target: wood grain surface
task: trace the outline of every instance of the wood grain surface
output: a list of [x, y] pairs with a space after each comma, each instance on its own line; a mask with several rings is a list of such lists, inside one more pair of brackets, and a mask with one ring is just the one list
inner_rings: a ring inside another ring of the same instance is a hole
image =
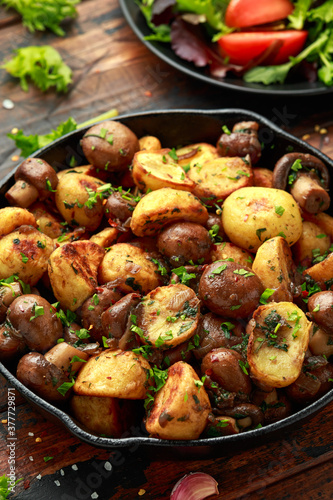
[[[57, 49], [73, 70], [73, 82], [67, 94], [57, 95], [51, 91], [43, 94], [32, 86], [27, 93], [22, 91], [17, 81], [2, 69], [0, 73], [0, 177], [2, 178], [18, 164], [17, 151], [13, 142], [5, 135], [16, 126], [27, 134], [46, 133], [71, 115], [79, 123], [113, 108], [121, 114], [145, 110], [185, 108], [194, 109], [242, 108], [259, 112], [283, 128], [306, 140], [333, 158], [333, 94], [305, 97], [260, 96], [227, 90], [194, 80], [172, 68], [149, 52], [128, 27], [116, 0], [85, 0], [78, 5], [78, 19], [65, 23], [66, 37], [59, 38], [48, 32], [31, 34], [22, 26], [19, 15], [0, 8], [0, 53], [2, 62], [10, 57], [16, 47], [50, 44]], [[189, 451], [185, 453], [161, 451], [142, 447], [138, 449], [100, 450], [81, 442], [57, 424], [46, 420], [32, 408], [16, 392], [16, 474], [22, 480], [15, 488], [14, 498], [34, 500], [127, 499], [168, 499], [173, 486], [185, 473], [200, 471], [210, 474], [219, 482], [219, 495], [215, 497], [226, 500], [284, 500], [289, 499], [326, 500], [333, 499], [333, 404], [329, 405], [301, 427], [280, 436], [267, 443], [236, 452], [231, 449], [216, 450], [214, 455], [192, 456]], [[0, 475], [8, 472], [7, 399], [7, 382], [0, 377]], [[14, 102], [14, 109], [8, 110], [1, 106], [5, 98]], [[54, 457], [46, 462], [46, 457]]]

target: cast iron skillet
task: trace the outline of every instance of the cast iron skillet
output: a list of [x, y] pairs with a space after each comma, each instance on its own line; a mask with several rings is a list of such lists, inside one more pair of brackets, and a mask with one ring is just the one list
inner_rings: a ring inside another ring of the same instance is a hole
[[[329, 169], [333, 169], [333, 161], [319, 151], [284, 131], [262, 116], [250, 111], [239, 109], [226, 109], [222, 110], [165, 110], [120, 116], [117, 119], [129, 127], [140, 137], [148, 134], [158, 136], [164, 147], [173, 147], [198, 142], [208, 142], [215, 144], [221, 132], [221, 125], [227, 125], [230, 129], [235, 122], [253, 120], [260, 124], [259, 139], [264, 145], [261, 164], [267, 168], [273, 167], [277, 159], [290, 150], [313, 154], [325, 162]], [[266, 442], [269, 438], [279, 437], [290, 428], [299, 426], [333, 400], [333, 389], [315, 402], [284, 420], [260, 428], [236, 435], [185, 441], [169, 441], [148, 437], [143, 428], [138, 425], [133, 431], [134, 436], [125, 435], [118, 439], [97, 436], [86, 430], [63, 409], [58, 408], [40, 398], [19, 382], [13, 374], [16, 370], [0, 364], [0, 373], [8, 379], [10, 386], [16, 388], [26, 399], [49, 419], [62, 423], [67, 429], [81, 440], [98, 447], [104, 448], [131, 447], [141, 445], [170, 448], [187, 453], [198, 451], [212, 453], [217, 450], [227, 453]], [[44, 159], [54, 167], [60, 169], [69, 168], [70, 159], [74, 156], [79, 164], [88, 164], [79, 145], [80, 140], [87, 129], [81, 129], [64, 136], [38, 151], [32, 156]], [[0, 207], [6, 206], [5, 193], [13, 183], [13, 172], [0, 183]]]
[[211, 75], [203, 68], [196, 67], [193, 63], [189, 62], [178, 57], [171, 48], [170, 44], [156, 41], [146, 40], [145, 37], [151, 34], [144, 17], [141, 12], [139, 7], [134, 0], [119, 0], [120, 6], [129, 25], [136, 35], [146, 47], [158, 57], [178, 70], [192, 77], [207, 83], [221, 87], [244, 92], [261, 94], [276, 95], [289, 95], [298, 96], [325, 94], [333, 91], [333, 86], [329, 87], [320, 81], [313, 82], [303, 81], [292, 82], [283, 84], [276, 84], [266, 85], [259, 83], [250, 83], [229, 74], [223, 79], [219, 79]]

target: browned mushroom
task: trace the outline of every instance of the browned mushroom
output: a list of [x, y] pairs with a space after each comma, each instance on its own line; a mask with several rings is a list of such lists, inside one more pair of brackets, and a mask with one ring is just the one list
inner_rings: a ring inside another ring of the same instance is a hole
[[312, 321], [314, 321], [317, 325], [328, 333], [333, 335], [333, 291], [329, 290], [326, 291], [318, 292], [313, 295], [309, 298], [308, 304], [309, 316]]
[[131, 196], [126, 194], [115, 191], [108, 198], [104, 206], [104, 212], [107, 218], [114, 220], [119, 223], [125, 223], [132, 215], [132, 213], [137, 203], [134, 200]]
[[128, 322], [129, 316], [132, 310], [140, 301], [140, 295], [136, 293], [131, 293], [126, 295], [111, 306], [102, 314], [101, 321], [102, 328], [105, 336], [108, 339], [116, 339], [116, 344], [112, 347], [118, 347], [119, 340], [125, 332]]
[[328, 170], [325, 164], [313, 155], [295, 152], [282, 156], [278, 161], [275, 166], [273, 174], [273, 188], [285, 190], [290, 186], [290, 192], [302, 209], [309, 213], [315, 213], [327, 210], [330, 204], [330, 198], [328, 192], [330, 178]]
[[261, 409], [257, 406], [253, 404], [249, 403], [243, 403], [236, 405], [232, 408], [224, 410], [226, 416], [229, 416], [235, 418], [237, 422], [237, 426], [241, 429], [248, 428], [255, 428], [264, 422], [264, 415]]
[[11, 205], [27, 208], [38, 199], [42, 201], [49, 197], [52, 191], [56, 189], [58, 182], [58, 178], [56, 172], [48, 163], [41, 159], [35, 158], [28, 158], [20, 164], [15, 174], [15, 183], [5, 195], [6, 198]]
[[18, 364], [17, 371], [17, 376], [18, 380], [35, 393], [47, 401], [52, 402], [63, 402], [69, 397], [73, 383], [71, 380], [75, 373], [89, 357], [88, 353], [83, 352], [64, 342], [55, 346], [44, 355], [32, 352], [22, 357]]
[[7, 312], [9, 305], [13, 302], [16, 297], [22, 295], [22, 288], [19, 282], [14, 282], [6, 284], [0, 287], [0, 323], [3, 323], [5, 320]]
[[0, 361], [10, 361], [14, 359], [23, 353], [26, 347], [23, 337], [9, 324], [5, 324], [0, 327]]
[[257, 136], [258, 127], [258, 123], [254, 122], [240, 122], [234, 125], [232, 133], [228, 132], [221, 135], [217, 142], [217, 153], [221, 156], [235, 157], [233, 156], [244, 157], [249, 154], [251, 161], [252, 166], [257, 163], [261, 156], [261, 146]]
[[34, 294], [25, 294], [15, 299], [10, 306], [7, 313], [7, 319], [13, 326], [23, 337], [29, 349], [41, 352], [45, 352], [55, 345], [58, 339], [61, 338], [63, 329], [60, 319], [56, 315], [56, 311], [46, 299]]

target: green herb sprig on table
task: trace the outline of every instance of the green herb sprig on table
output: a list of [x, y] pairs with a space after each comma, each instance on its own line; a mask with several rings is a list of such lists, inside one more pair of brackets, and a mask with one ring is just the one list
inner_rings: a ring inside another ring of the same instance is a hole
[[41, 1], [33, 0], [0, 0], [0, 4], [6, 7], [15, 9], [22, 17], [22, 23], [30, 32], [41, 31], [48, 29], [52, 30], [57, 36], [64, 36], [65, 34], [64, 30], [60, 27], [60, 23], [66, 18], [74, 18], [78, 15], [75, 7], [81, 0], [45, 0]]
[[15, 141], [16, 147], [21, 150], [20, 156], [27, 158], [36, 151], [40, 149], [55, 140], [70, 132], [90, 125], [96, 122], [112, 118], [118, 115], [118, 112], [115, 108], [92, 119], [78, 125], [74, 118], [70, 117], [64, 122], [60, 123], [57, 128], [44, 135], [40, 135], [36, 134], [32, 135], [25, 135], [21, 129], [16, 132], [7, 134], [8, 137]]
[[63, 61], [58, 51], [50, 46], [47, 45], [43, 46], [33, 46], [21, 48], [15, 50], [16, 55], [0, 67], [4, 69], [14, 77], [19, 78], [22, 90], [28, 91], [29, 87], [28, 78], [43, 92], [47, 91], [50, 87], [55, 87], [57, 92], [68, 92], [68, 86], [72, 81], [72, 70]]

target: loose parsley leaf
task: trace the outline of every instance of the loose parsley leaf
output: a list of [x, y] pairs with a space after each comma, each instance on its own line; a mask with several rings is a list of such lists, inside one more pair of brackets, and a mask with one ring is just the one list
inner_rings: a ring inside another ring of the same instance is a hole
[[5, 5], [6, 7], [15, 9], [22, 17], [23, 24], [30, 32], [41, 31], [48, 29], [52, 30], [57, 36], [64, 36], [66, 32], [58, 25], [66, 18], [75, 18], [77, 14], [75, 7], [81, 0], [43, 0], [42, 2], [34, 0], [1, 0], [1, 4]]
[[29, 87], [28, 82], [28, 77], [43, 92], [47, 91], [50, 87], [56, 87], [56, 92], [68, 92], [68, 86], [72, 81], [72, 71], [63, 61], [58, 51], [50, 46], [47, 45], [43, 46], [32, 46], [20, 48], [15, 50], [16, 55], [0, 67], [3, 68], [14, 77], [19, 78], [22, 90], [27, 91]]

